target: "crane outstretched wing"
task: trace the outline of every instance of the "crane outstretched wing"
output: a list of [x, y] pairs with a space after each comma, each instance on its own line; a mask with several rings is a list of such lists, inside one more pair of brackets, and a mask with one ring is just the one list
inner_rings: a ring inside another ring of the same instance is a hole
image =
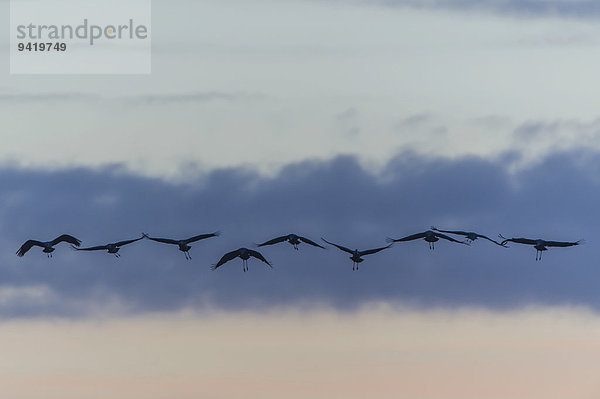
[[398, 242], [416, 240], [416, 239], [425, 238], [427, 235], [426, 231], [421, 233], [419, 233], [411, 235], [398, 239], [387, 238], [386, 241], [389, 242]]
[[354, 251], [348, 248], [344, 247], [340, 245], [338, 245], [328, 241], [322, 237], [321, 238], [322, 240], [327, 243], [334, 246], [343, 251], [352, 254], [354, 254]]
[[506, 246], [484, 235], [478, 233], [472, 232], [461, 231], [451, 230], [443, 230], [439, 229], [434, 226], [431, 226], [431, 229], [436, 232], [446, 233], [451, 234], [462, 235], [468, 237], [472, 235], [473, 235], [478, 238], [482, 238], [487, 240], [497, 245], [502, 246], [506, 248]]
[[300, 236], [298, 236], [298, 239], [303, 242], [310, 245], [324, 249], [326, 249], [326, 248], [307, 238]]
[[497, 245], [501, 246], [505, 248], [507, 248], [506, 246], [501, 243], [498, 242], [484, 235], [476, 233], [476, 234], [478, 238], [482, 238], [487, 240]]
[[79, 251], [90, 251], [101, 250], [105, 250], [109, 248], [105, 245], [91, 247], [83, 248], [77, 248], [76, 246], [72, 245], [71, 246], [72, 248]]
[[464, 241], [460, 241], [446, 235], [439, 233], [436, 232], [434, 233], [436, 237], [441, 238], [448, 240], [452, 242], [460, 243], [462, 244], [469, 245], [468, 243]]
[[363, 256], [373, 254], [379, 252], [392, 246], [394, 244], [390, 244], [390, 245], [384, 247], [373, 249], [366, 250], [362, 251], [359, 251], [359, 256]]
[[114, 242], [115, 246], [119, 247], [130, 244], [134, 242], [138, 241], [144, 238], [144, 236], [142, 236], [140, 237], [135, 239], [120, 241], [115, 243]]
[[169, 244], [179, 245], [179, 241], [173, 239], [163, 238], [150, 237], [145, 233], [143, 233], [143, 237], [147, 238], [153, 241]]
[[513, 242], [521, 244], [530, 245], [536, 245], [537, 241], [533, 239], [521, 238], [512, 238], [508, 239], [504, 237], [501, 235], [499, 235], [503, 240], [501, 244], [502, 245], [506, 244], [508, 242]]
[[57, 244], [61, 242], [66, 242], [72, 244], [76, 246], [80, 246], [81, 242], [80, 240], [72, 236], [67, 234], [64, 234], [60, 236], [51, 241], [49, 245], [54, 246]]
[[215, 270], [227, 262], [239, 256], [240, 251], [239, 249], [227, 253], [224, 255], [222, 257], [217, 263], [211, 267], [211, 270]]
[[264, 258], [262, 254], [257, 251], [249, 249], [248, 252], [249, 255], [254, 257], [260, 260], [266, 264], [270, 267], [272, 267], [271, 263], [270, 263]]
[[431, 226], [431, 230], [438, 232], [445, 233], [461, 235], [467, 236], [470, 233], [468, 232], [462, 231], [448, 230], [444, 230], [438, 229], [434, 226]]
[[566, 242], [548, 241], [544, 241], [544, 246], [555, 247], [567, 247], [571, 246], [580, 245], [581, 243], [581, 241], [571, 242]]
[[272, 245], [286, 241], [288, 238], [287, 234], [286, 236], [283, 236], [272, 239], [263, 243], [256, 245], [259, 247], [270, 245]]
[[28, 240], [21, 246], [17, 252], [16, 251], [17, 256], [22, 257], [26, 253], [34, 246], [44, 247], [44, 245], [42, 242], [35, 240]]
[[212, 237], [215, 237], [220, 235], [220, 233], [219, 231], [211, 233], [198, 235], [191, 237], [183, 241], [186, 243], [186, 244], [198, 241], [204, 239]]

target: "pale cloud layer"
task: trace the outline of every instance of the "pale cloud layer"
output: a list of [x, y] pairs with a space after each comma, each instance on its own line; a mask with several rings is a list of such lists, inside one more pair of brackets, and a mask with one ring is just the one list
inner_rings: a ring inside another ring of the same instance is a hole
[[47, 398], [195, 398], [199, 397], [230, 398], [365, 398], [376, 394], [378, 398], [451, 399], [514, 399], [593, 398], [600, 394], [595, 365], [600, 354], [600, 317], [584, 309], [564, 308], [531, 308], [516, 312], [497, 313], [473, 309], [419, 312], [408, 309], [393, 309], [384, 305], [370, 305], [355, 313], [340, 314], [324, 309], [307, 312], [284, 309], [265, 313], [243, 312], [197, 314], [189, 312], [122, 319], [12, 321], [0, 324], [0, 340], [6, 343], [2, 356], [11, 361], [0, 368], [3, 396], [28, 399]]
[[[189, 163], [199, 164], [204, 170], [250, 164], [269, 174], [286, 163], [312, 158], [325, 159], [341, 154], [359, 155], [364, 164], [375, 168], [407, 148], [419, 154], [454, 158], [466, 155], [492, 157], [513, 150], [523, 153], [525, 161], [536, 161], [559, 149], [600, 149], [596, 126], [598, 95], [589, 84], [596, 80], [600, 28], [592, 21], [541, 12], [537, 18], [490, 13], [474, 7], [454, 7], [454, 2], [433, 2], [431, 8], [374, 6], [359, 2], [285, 1], [222, 2], [208, 1], [154, 2], [152, 76], [33, 76], [0, 76], [0, 115], [3, 125], [0, 160], [16, 162], [23, 166], [47, 168], [82, 165], [95, 167], [117, 162], [141, 174], [179, 179]], [[540, 126], [534, 140], [513, 135], [532, 122]], [[403, 123], [424, 115], [429, 116], [419, 123]], [[560, 134], [550, 126], [560, 124]]]

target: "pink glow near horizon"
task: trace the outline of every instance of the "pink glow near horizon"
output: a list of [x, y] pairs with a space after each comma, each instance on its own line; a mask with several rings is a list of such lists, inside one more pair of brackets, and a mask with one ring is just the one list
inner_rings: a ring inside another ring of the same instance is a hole
[[0, 386], [5, 397], [34, 398], [195, 398], [199, 397], [228, 398], [364, 398], [376, 393], [378, 398], [562, 398], [566, 397], [591, 398], [600, 394], [595, 371], [600, 352], [600, 317], [583, 309], [539, 308], [503, 313], [478, 310], [417, 312], [409, 310], [393, 310], [385, 306], [376, 306], [356, 313], [340, 314], [326, 310], [310, 312], [220, 313], [202, 316], [192, 314], [158, 315], [125, 319], [70, 321], [57, 320], [11, 321], [0, 326], [0, 340], [4, 343], [3, 358], [12, 360], [0, 369]]

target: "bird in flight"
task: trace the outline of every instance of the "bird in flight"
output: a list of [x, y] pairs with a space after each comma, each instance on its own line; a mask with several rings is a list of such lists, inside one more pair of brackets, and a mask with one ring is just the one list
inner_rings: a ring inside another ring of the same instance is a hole
[[501, 235], [499, 235], [503, 240], [501, 244], [503, 245], [509, 242], [513, 242], [528, 245], [532, 245], [536, 250], [536, 261], [541, 260], [542, 252], [547, 250], [547, 247], [568, 247], [582, 244], [582, 240], [574, 242], [568, 242], [548, 241], [540, 239], [514, 238], [507, 239]]
[[78, 247], [82, 242], [78, 239], [68, 234], [64, 234], [51, 241], [43, 242], [35, 240], [29, 240], [24, 243], [15, 254], [20, 257], [24, 256], [33, 246], [38, 246], [43, 248], [43, 252], [47, 254], [47, 257], [52, 257], [52, 253], [55, 249], [54, 246], [61, 242], [66, 242]]
[[429, 243], [429, 247], [432, 251], [434, 248], [434, 243], [438, 241], [441, 238], [449, 241], [467, 245], [470, 245], [464, 241], [459, 241], [453, 238], [443, 234], [430, 230], [424, 232], [411, 235], [398, 239], [387, 238], [387, 241], [392, 243], [397, 242], [411, 241], [422, 238]]
[[198, 235], [191, 237], [187, 239], [178, 240], [166, 238], [157, 238], [148, 236], [146, 233], [142, 233], [144, 237], [154, 241], [169, 244], [178, 245], [179, 250], [183, 252], [187, 261], [192, 259], [189, 251], [192, 247], [188, 244], [207, 238], [219, 236], [221, 232], [217, 232], [219, 231], [211, 233]]
[[436, 227], [432, 226], [431, 225], [431, 230], [437, 232], [461, 235], [465, 236], [467, 241], [469, 242], [473, 242], [474, 241], [478, 238], [482, 238], [492, 242], [493, 243], [506, 248], [506, 246], [484, 235], [478, 233], [472, 232], [445, 230], [437, 229]]
[[325, 242], [338, 248], [339, 249], [352, 255], [352, 256], [348, 257], [353, 261], [353, 270], [358, 270], [358, 265], [363, 261], [362, 256], [373, 254], [379, 252], [392, 246], [392, 244], [388, 245], [388, 246], [372, 249], [360, 251], [358, 249], [352, 250], [343, 246], [330, 242], [323, 238], [320, 238]]
[[103, 250], [107, 250], [109, 254], [113, 254], [117, 257], [120, 257], [119, 250], [121, 246], [127, 245], [140, 240], [144, 238], [143, 234], [141, 237], [134, 239], [122, 241], [111, 243], [104, 245], [90, 247], [84, 248], [78, 248], [72, 245], [73, 249], [80, 251], [88, 251]]
[[307, 238], [294, 234], [290, 234], [284, 236], [278, 237], [268, 241], [258, 244], [258, 247], [262, 247], [264, 246], [271, 245], [287, 241], [292, 245], [295, 250], [298, 250], [298, 246], [301, 242], [324, 249], [326, 248], [322, 246]]
[[223, 255], [221, 259], [216, 264], [211, 267], [211, 270], [215, 270], [227, 262], [238, 257], [242, 258], [243, 264], [243, 270], [244, 272], [248, 271], [248, 267], [247, 262], [250, 257], [253, 257], [263, 262], [270, 267], [272, 267], [271, 263], [266, 260], [260, 252], [253, 250], [245, 248], [240, 248], [230, 252]]

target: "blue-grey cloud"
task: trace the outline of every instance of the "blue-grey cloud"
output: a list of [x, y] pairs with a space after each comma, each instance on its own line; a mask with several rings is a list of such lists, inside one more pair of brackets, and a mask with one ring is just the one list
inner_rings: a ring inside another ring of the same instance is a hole
[[516, 140], [532, 141], [534, 142], [543, 137], [556, 139], [561, 133], [567, 136], [572, 136], [578, 138], [585, 137], [588, 139], [594, 139], [600, 136], [600, 118], [588, 121], [572, 120], [564, 120], [546, 121], [540, 120], [526, 121], [517, 127], [514, 131], [514, 136]]
[[380, 0], [377, 3], [389, 6], [407, 6], [417, 8], [437, 8], [457, 10], [474, 10], [489, 11], [515, 15], [534, 16], [557, 16], [580, 17], [584, 18], [595, 17], [600, 13], [600, 5], [596, 2], [588, 0], [487, 0], [480, 1], [476, 0]]
[[336, 119], [339, 121], [352, 121], [356, 119], [358, 117], [359, 113], [357, 109], [353, 107], [351, 107], [336, 115]]
[[[554, 155], [541, 164], [513, 175], [501, 163], [475, 158], [452, 160], [428, 159], [409, 154], [398, 155], [377, 176], [365, 170], [353, 157], [341, 157], [328, 161], [291, 164], [272, 178], [241, 168], [214, 170], [182, 185], [130, 175], [117, 168], [99, 170], [77, 169], [48, 172], [5, 168], [0, 171], [0, 251], [0, 316], [26, 316], [40, 314], [79, 315], [112, 303], [133, 312], [210, 306], [236, 308], [324, 303], [346, 310], [373, 300], [431, 306], [475, 305], [496, 308], [516, 307], [533, 303], [600, 305], [597, 282], [600, 278], [595, 256], [597, 204], [600, 193], [600, 155], [571, 153]], [[508, 250], [479, 240], [470, 247], [440, 241], [431, 252], [424, 241], [397, 244], [390, 249], [367, 257], [358, 272], [352, 272], [348, 255], [332, 248], [325, 251], [303, 245], [296, 252], [286, 243], [260, 250], [275, 265], [273, 271], [251, 258], [249, 273], [242, 273], [239, 258], [213, 272], [208, 269], [225, 252], [294, 231], [317, 240], [322, 236], [348, 247], [370, 248], [383, 245], [386, 236], [399, 237], [427, 229], [433, 224], [443, 228], [474, 230], [495, 237], [499, 234], [561, 240], [587, 239], [582, 247], [548, 250], [540, 263], [534, 261], [535, 249], [514, 244]], [[139, 236], [142, 230], [156, 236], [185, 237], [221, 229], [223, 236], [195, 243], [191, 251], [193, 261], [186, 261], [177, 248], [145, 240], [123, 248], [120, 260], [105, 253], [76, 253], [66, 246], [58, 246], [53, 259], [47, 259], [37, 247], [18, 260], [14, 253], [27, 238], [50, 239], [61, 233], [74, 234], [90, 246]]]
[[344, 111], [336, 115], [335, 114], [335, 119], [344, 136], [348, 138], [353, 138], [359, 135], [362, 129], [358, 126], [360, 123], [360, 114], [358, 110], [354, 107], [350, 107]]
[[399, 132], [403, 132], [412, 131], [416, 129], [423, 128], [429, 125], [431, 125], [436, 122], [434, 118], [431, 114], [425, 113], [419, 113], [407, 116], [403, 118], [393, 125], [393, 129]]

